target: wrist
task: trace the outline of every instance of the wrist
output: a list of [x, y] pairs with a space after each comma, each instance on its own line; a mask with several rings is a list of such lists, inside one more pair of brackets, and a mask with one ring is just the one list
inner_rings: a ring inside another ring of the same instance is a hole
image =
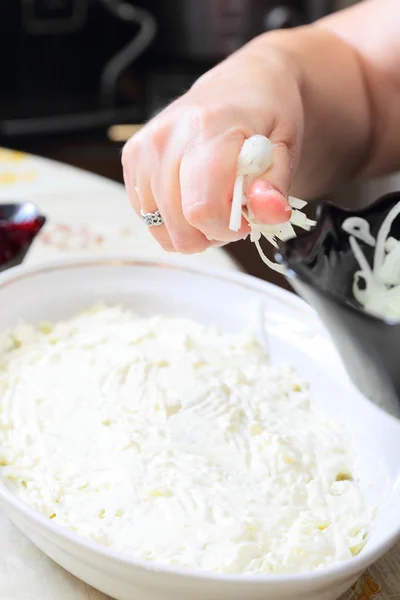
[[370, 111], [362, 71], [357, 57], [351, 47], [326, 28], [317, 23], [296, 29], [267, 33], [249, 44], [248, 51], [266, 55], [272, 51], [283, 57], [287, 67], [296, 79], [301, 97], [304, 120], [304, 131], [302, 153], [299, 168], [295, 176], [296, 192], [300, 190], [302, 195], [308, 198], [315, 197], [332, 190], [339, 184], [356, 176], [365, 163], [368, 152], [368, 144], [370, 137]]
[[271, 63], [275, 65], [281, 72], [290, 77], [297, 82], [299, 89], [302, 85], [303, 73], [295, 49], [297, 45], [297, 39], [299, 35], [305, 29], [304, 27], [290, 30], [278, 30], [262, 34], [252, 40], [236, 53], [238, 56], [242, 55], [247, 59], [256, 60], [267, 69], [271, 69]]

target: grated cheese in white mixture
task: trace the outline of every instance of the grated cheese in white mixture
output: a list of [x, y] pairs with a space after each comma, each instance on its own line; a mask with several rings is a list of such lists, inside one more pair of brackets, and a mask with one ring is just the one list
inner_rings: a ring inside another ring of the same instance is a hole
[[100, 307], [66, 321], [34, 327], [22, 324], [1, 338], [0, 353], [0, 478], [11, 491], [49, 519], [101, 544], [133, 556], [162, 563], [229, 573], [286, 573], [315, 569], [349, 559], [362, 549], [370, 519], [355, 478], [350, 436], [343, 425], [327, 419], [313, 409], [307, 384], [288, 365], [272, 365], [250, 331], [237, 335], [221, 335], [215, 329], [188, 321], [158, 317], [144, 319], [117, 307]]

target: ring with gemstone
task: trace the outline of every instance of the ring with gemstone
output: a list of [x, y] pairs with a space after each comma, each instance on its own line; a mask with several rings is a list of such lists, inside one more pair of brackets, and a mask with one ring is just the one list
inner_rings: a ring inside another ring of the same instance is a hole
[[156, 227], [161, 225], [164, 223], [161, 215], [159, 211], [158, 210], [153, 213], [146, 213], [142, 210], [141, 209], [140, 213], [143, 220], [145, 224], [149, 227]]

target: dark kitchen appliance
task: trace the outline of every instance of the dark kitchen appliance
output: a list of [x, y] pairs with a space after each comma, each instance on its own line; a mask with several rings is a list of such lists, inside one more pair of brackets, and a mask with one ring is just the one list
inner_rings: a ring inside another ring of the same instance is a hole
[[9, 143], [12, 139], [102, 129], [116, 122], [142, 122], [188, 88], [199, 75], [250, 39], [265, 30], [293, 26], [319, 18], [333, 9], [333, 0], [58, 0], [0, 0], [0, 50], [2, 58], [2, 92], [0, 96], [0, 143]]

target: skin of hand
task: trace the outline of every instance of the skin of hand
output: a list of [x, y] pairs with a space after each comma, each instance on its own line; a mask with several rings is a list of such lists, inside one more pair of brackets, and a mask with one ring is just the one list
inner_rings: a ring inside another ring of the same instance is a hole
[[149, 230], [165, 250], [189, 254], [246, 237], [250, 229], [245, 222], [239, 232], [232, 232], [228, 226], [238, 154], [245, 139], [256, 133], [267, 136], [274, 145], [273, 166], [250, 186], [248, 198], [257, 221], [272, 224], [282, 223], [290, 218], [291, 210], [286, 200], [289, 191], [308, 200], [330, 189], [339, 182], [358, 175], [380, 173], [387, 165], [394, 169], [400, 161], [400, 0], [367, 0], [354, 8], [335, 14], [313, 25], [291, 30], [268, 33], [257, 38], [200, 78], [188, 92], [165, 109], [127, 142], [122, 155], [124, 179], [130, 200], [137, 213], [160, 211], [165, 224]]

